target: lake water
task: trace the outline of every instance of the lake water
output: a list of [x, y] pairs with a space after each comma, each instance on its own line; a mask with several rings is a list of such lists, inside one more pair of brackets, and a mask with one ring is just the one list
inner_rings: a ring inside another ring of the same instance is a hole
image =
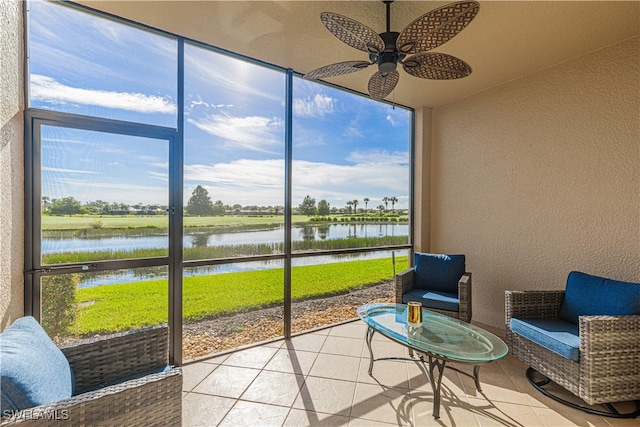
[[[43, 238], [42, 245], [43, 254], [70, 252], [109, 251], [156, 248], [167, 248], [168, 236], [162, 235], [57, 238], [51, 237]], [[292, 241], [342, 239], [354, 237], [408, 236], [408, 224], [332, 224], [330, 225], [314, 225], [294, 226], [292, 232]], [[221, 246], [225, 245], [282, 243], [284, 239], [284, 227], [270, 229], [219, 233], [203, 232], [196, 229], [186, 229], [183, 241], [184, 248], [199, 246]], [[84, 274], [79, 287], [83, 288], [144, 280], [167, 279], [167, 267], [150, 267], [134, 269]], [[283, 268], [284, 260], [264, 261], [248, 262], [189, 268], [184, 269], [184, 277], [199, 275], [227, 273], [263, 269]], [[380, 251], [355, 254], [294, 258], [293, 266], [312, 265], [343, 261], [382, 258], [390, 258], [393, 251]], [[397, 256], [406, 255], [406, 251], [394, 251]]]
[[[42, 239], [42, 254], [48, 254], [66, 252], [116, 251], [123, 250], [168, 248], [168, 237], [165, 233], [161, 235], [93, 237], [47, 237]], [[292, 241], [317, 240], [327, 240], [344, 239], [350, 237], [408, 236], [408, 224], [332, 224], [330, 225], [316, 225], [294, 226], [292, 230]], [[183, 240], [183, 247], [188, 248], [198, 246], [221, 246], [225, 245], [282, 243], [284, 239], [284, 227], [270, 229], [232, 232], [222, 233], [203, 233], [196, 230], [185, 229]]]

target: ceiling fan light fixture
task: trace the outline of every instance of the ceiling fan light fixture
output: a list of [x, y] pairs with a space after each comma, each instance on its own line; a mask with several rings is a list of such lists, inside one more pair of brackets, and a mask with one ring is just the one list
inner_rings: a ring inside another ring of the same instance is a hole
[[393, 0], [381, 0], [386, 6], [386, 32], [379, 33], [353, 19], [333, 13], [325, 12], [320, 15], [322, 23], [333, 35], [346, 44], [367, 53], [370, 61], [347, 61], [325, 66], [305, 74], [304, 79], [313, 80], [342, 75], [366, 68], [374, 64], [378, 64], [378, 71], [369, 79], [368, 90], [372, 99], [383, 99], [392, 92], [399, 80], [398, 63], [402, 64], [404, 71], [414, 77], [435, 80], [447, 80], [463, 78], [471, 74], [471, 67], [462, 60], [450, 55], [439, 53], [425, 53], [445, 43], [459, 33], [474, 19], [479, 9], [479, 2], [472, 0], [460, 1], [443, 6], [429, 12], [410, 23], [400, 33], [390, 31], [390, 6]]
[[379, 72], [385, 74], [396, 70], [397, 66], [397, 59], [398, 59], [396, 55], [392, 53], [385, 53], [380, 56], [378, 60], [378, 68]]

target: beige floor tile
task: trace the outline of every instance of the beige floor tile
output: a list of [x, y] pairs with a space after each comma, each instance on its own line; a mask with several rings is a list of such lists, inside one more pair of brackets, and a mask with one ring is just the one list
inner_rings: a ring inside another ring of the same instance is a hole
[[327, 334], [313, 333], [302, 335], [294, 337], [289, 340], [285, 340], [281, 348], [284, 348], [292, 350], [296, 350], [316, 352], [320, 351], [327, 337]]
[[309, 375], [311, 376], [350, 381], [356, 381], [358, 376], [359, 367], [361, 358], [319, 353]]
[[220, 365], [217, 369], [208, 376], [193, 389], [194, 392], [233, 398], [238, 398], [246, 389], [256, 377], [260, 371], [255, 369]]
[[182, 366], [183, 387], [183, 391], [191, 391], [195, 387], [215, 369], [220, 365], [199, 362], [194, 364]]
[[283, 425], [286, 427], [314, 427], [318, 426], [335, 427], [347, 427], [349, 424], [349, 418], [345, 416], [308, 411], [297, 409], [291, 409], [289, 414]]
[[410, 425], [412, 421], [411, 410], [411, 398], [408, 389], [400, 388], [390, 388], [378, 385], [357, 383], [350, 417], [401, 425]]
[[[433, 419], [433, 391], [425, 375], [414, 361], [378, 361], [374, 363], [373, 377], [368, 375], [369, 355], [365, 342], [366, 324], [356, 321], [311, 333], [205, 360], [183, 367], [183, 418], [185, 426], [231, 425], [253, 426], [274, 425], [299, 426], [389, 426], [394, 425], [471, 427], [484, 426], [533, 427], [637, 427], [638, 420], [622, 420], [592, 415], [567, 407], [544, 396], [531, 386], [525, 376], [526, 366], [510, 355], [480, 368], [481, 393], [477, 391], [472, 378], [447, 368], [442, 381], [442, 394], [439, 419]], [[376, 333], [373, 340], [374, 357], [406, 357], [407, 349]], [[450, 363], [447, 367], [456, 367], [468, 373], [472, 372], [472, 366]], [[500, 336], [500, 329], [490, 330]], [[359, 354], [351, 353], [359, 347]]]
[[[441, 387], [443, 396], [453, 396], [466, 399], [466, 392], [462, 385], [461, 377], [465, 377], [453, 370], [445, 368], [444, 375], [442, 379]], [[420, 391], [430, 393], [434, 392], [433, 391], [432, 387], [423, 371], [419, 367], [416, 363], [407, 363], [407, 368], [410, 387], [411, 390]]]
[[304, 386], [301, 390], [292, 407], [298, 409], [314, 412], [319, 412], [344, 416], [349, 417], [351, 410], [351, 406], [355, 390], [355, 382], [337, 380], [324, 378], [312, 377], [307, 377]]
[[243, 400], [247, 400], [262, 403], [278, 405], [290, 407], [293, 403], [304, 383], [304, 376], [287, 373], [268, 371], [262, 371], [240, 397]]
[[333, 336], [329, 335], [326, 339], [320, 351], [321, 353], [360, 357], [362, 352], [363, 344], [363, 340], [361, 339], [345, 337]]
[[400, 425], [408, 425], [406, 424], [400, 424], [386, 423], [378, 421], [374, 421], [366, 419], [356, 418], [350, 418], [348, 426], [351, 427], [386, 427]]
[[192, 393], [183, 398], [182, 419], [182, 425], [185, 427], [191, 427], [216, 426], [233, 406], [236, 402], [235, 399]]
[[234, 407], [230, 410], [218, 426], [239, 426], [243, 427], [252, 426], [269, 427], [274, 426], [281, 426], [285, 420], [289, 411], [289, 407], [278, 406], [252, 402], [238, 401]]
[[361, 361], [357, 380], [359, 383], [374, 384], [379, 384], [393, 388], [409, 388], [407, 364], [412, 362], [394, 361], [381, 361], [375, 362], [373, 366], [372, 375], [368, 374], [369, 364], [369, 358], [362, 358]]
[[267, 370], [282, 372], [293, 373], [301, 375], [307, 375], [311, 369], [317, 357], [317, 352], [299, 351], [290, 350], [285, 348], [280, 348], [265, 367], [264, 369]]
[[244, 367], [258, 369], [262, 369], [270, 360], [278, 350], [278, 348], [259, 346], [260, 347], [255, 347], [244, 350], [238, 351], [230, 355], [223, 363], [223, 365], [230, 366]]
[[456, 397], [441, 402], [439, 413], [440, 418], [436, 419], [433, 416], [433, 394], [424, 392], [411, 392], [411, 407], [414, 426], [446, 426], [469, 427], [474, 427], [479, 425], [475, 414], [469, 403], [464, 399]]
[[218, 355], [214, 355], [211, 357], [207, 357], [202, 359], [197, 362], [199, 363], [205, 363], [220, 364], [224, 362], [229, 356], [232, 353], [228, 353], [226, 354]]
[[[374, 358], [389, 357], [396, 357], [405, 358], [409, 357], [408, 351], [407, 347], [393, 341], [386, 339], [384, 340], [372, 340], [371, 348]], [[369, 349], [365, 342], [362, 348], [361, 356], [368, 358], [370, 357]]]
[[497, 425], [501, 426], [508, 425], [516, 425], [521, 424], [527, 426], [535, 427], [544, 425], [540, 418], [535, 414], [538, 412], [525, 403], [521, 404], [498, 401], [489, 401], [485, 399], [469, 398], [469, 404], [476, 416], [480, 426], [492, 426]]
[[[565, 406], [566, 410], [559, 412], [555, 410], [547, 408], [533, 408], [534, 412], [540, 421], [542, 427], [567, 427], [580, 426], [603, 427], [609, 427], [609, 424], [601, 417], [592, 415], [579, 411], [573, 410]], [[639, 421], [635, 420], [635, 424], [631, 424], [637, 426]]]
[[353, 322], [352, 322], [333, 327], [329, 330], [329, 336], [337, 336], [353, 338], [363, 339], [366, 333], [367, 326], [363, 321], [358, 320]]

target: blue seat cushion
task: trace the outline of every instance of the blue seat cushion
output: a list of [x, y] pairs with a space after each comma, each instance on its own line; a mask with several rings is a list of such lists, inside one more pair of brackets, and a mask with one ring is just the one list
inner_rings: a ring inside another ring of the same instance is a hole
[[568, 275], [565, 295], [558, 314], [559, 319], [577, 324], [579, 315], [640, 315], [640, 283], [625, 282], [608, 279], [574, 271]]
[[16, 320], [11, 326], [0, 335], [0, 366], [1, 376], [0, 380], [1, 408], [3, 414], [7, 411], [18, 411], [69, 398], [72, 396], [74, 387], [73, 375], [67, 359], [51, 340], [37, 321], [31, 315]]
[[449, 293], [454, 293], [457, 295], [458, 283], [465, 271], [465, 255], [428, 254], [416, 252], [414, 255], [414, 288]]
[[403, 295], [402, 302], [405, 304], [412, 301], [422, 302], [423, 307], [457, 312], [459, 311], [459, 302], [457, 292], [456, 294], [443, 292], [423, 290], [421, 289], [415, 289]]
[[580, 347], [579, 328], [576, 324], [557, 319], [527, 319], [511, 318], [509, 327], [512, 331], [533, 342], [577, 363], [579, 362]]

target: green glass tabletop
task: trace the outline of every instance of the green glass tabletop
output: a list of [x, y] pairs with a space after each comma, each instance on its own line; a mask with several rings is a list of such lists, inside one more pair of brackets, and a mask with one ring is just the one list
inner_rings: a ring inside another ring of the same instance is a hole
[[376, 303], [360, 306], [357, 311], [358, 317], [376, 331], [394, 340], [420, 351], [449, 359], [472, 363], [484, 363], [499, 359], [506, 355], [508, 351], [507, 345], [497, 336], [483, 329], [447, 316], [432, 312], [423, 308], [422, 313], [423, 321], [421, 326], [410, 326], [407, 321], [407, 306], [402, 304]]

